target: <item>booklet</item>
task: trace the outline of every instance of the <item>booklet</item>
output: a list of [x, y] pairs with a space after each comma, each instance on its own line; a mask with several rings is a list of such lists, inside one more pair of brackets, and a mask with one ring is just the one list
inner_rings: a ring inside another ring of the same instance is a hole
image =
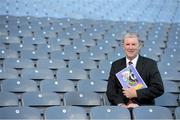
[[132, 65], [134, 64], [132, 64], [128, 66], [122, 70], [117, 73], [116, 72], [116, 76], [123, 87], [123, 88], [128, 89], [126, 88], [132, 87], [136, 90], [144, 88], [147, 88], [147, 85], [146, 85], [141, 77], [134, 66]]

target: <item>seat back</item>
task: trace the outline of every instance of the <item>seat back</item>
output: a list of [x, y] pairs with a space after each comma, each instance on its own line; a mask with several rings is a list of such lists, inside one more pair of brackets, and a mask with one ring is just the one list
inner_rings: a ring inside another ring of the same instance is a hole
[[134, 108], [132, 114], [133, 112], [133, 119], [135, 120], [150, 119], [164, 119], [173, 120], [173, 117], [171, 112], [168, 108], [159, 106], [139, 106], [141, 107]]
[[45, 118], [46, 120], [59, 119], [65, 119], [63, 120], [68, 119], [66, 120], [75, 119], [84, 120], [88, 120], [88, 119], [85, 109], [81, 108], [82, 107], [72, 106], [56, 106], [52, 107], [47, 108], [46, 112], [45, 110]]
[[118, 106], [97, 106], [92, 108], [91, 107], [90, 114], [90, 118], [91, 120], [95, 120], [102, 119], [100, 120], [107, 119], [120, 119], [127, 120], [131, 120], [131, 118], [129, 110]]

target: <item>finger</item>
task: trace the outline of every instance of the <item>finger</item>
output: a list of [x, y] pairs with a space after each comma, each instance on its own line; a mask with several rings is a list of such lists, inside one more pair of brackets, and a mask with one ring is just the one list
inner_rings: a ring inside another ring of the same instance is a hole
[[132, 86], [128, 85], [128, 88], [132, 88]]
[[122, 88], [123, 91], [126, 91], [128, 89]]

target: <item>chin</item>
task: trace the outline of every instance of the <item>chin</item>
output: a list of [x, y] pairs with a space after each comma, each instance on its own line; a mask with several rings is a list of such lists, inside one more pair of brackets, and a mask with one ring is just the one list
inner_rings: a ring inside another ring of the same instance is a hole
[[127, 56], [129, 60], [130, 59], [131, 60], [135, 58], [135, 56]]

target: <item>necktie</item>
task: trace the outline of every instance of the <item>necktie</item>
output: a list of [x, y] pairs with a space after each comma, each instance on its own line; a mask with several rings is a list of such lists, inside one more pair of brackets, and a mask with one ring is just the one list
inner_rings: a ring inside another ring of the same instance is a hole
[[130, 60], [128, 63], [129, 65], [133, 64]]

